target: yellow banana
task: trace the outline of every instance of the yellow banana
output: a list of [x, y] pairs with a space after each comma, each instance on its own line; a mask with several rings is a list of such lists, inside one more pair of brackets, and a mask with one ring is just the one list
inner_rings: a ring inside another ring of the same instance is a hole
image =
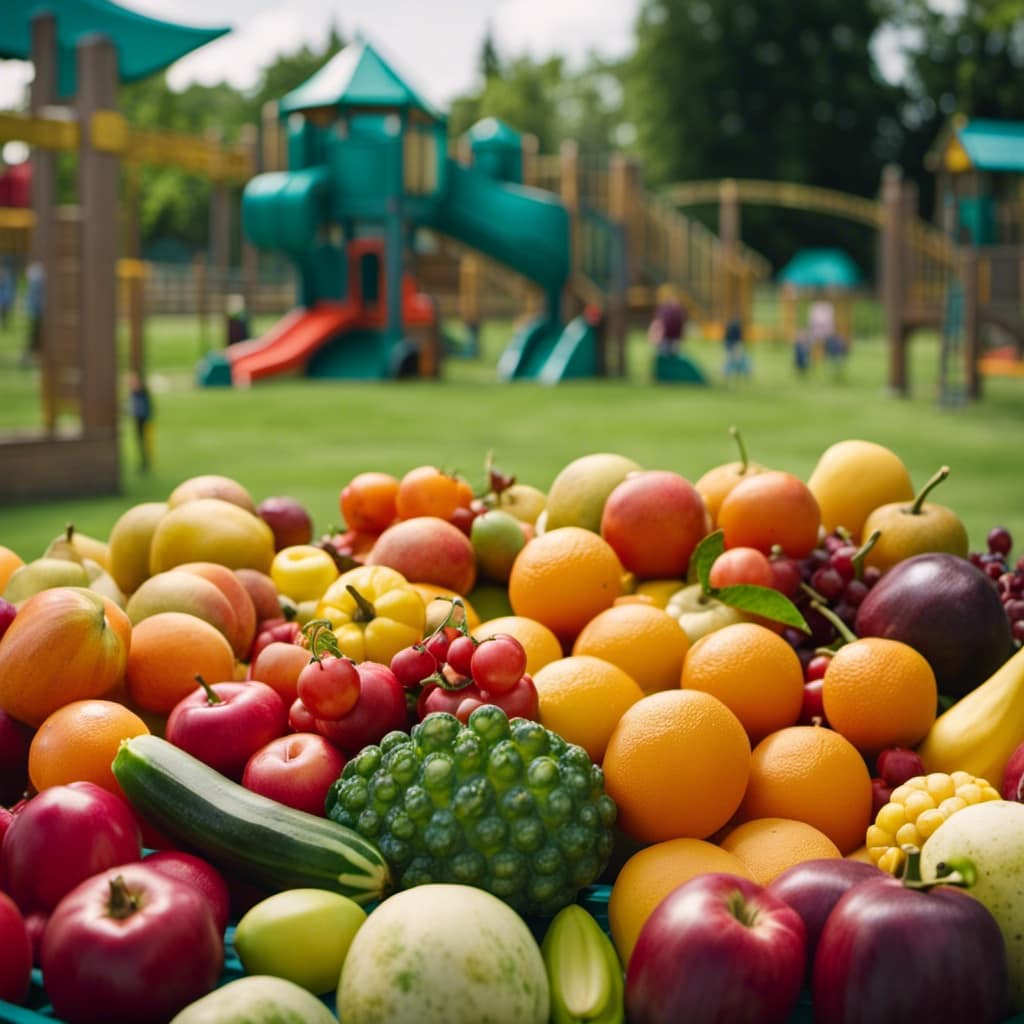
[[550, 983], [552, 1001], [551, 1022], [555, 1024], [622, 1024], [625, 1020], [623, 971], [617, 954], [611, 942], [592, 915], [579, 905], [571, 904], [557, 913], [549, 925], [542, 944], [542, 952]]
[[1001, 789], [1005, 767], [1014, 750], [1024, 741], [1024, 648], [1012, 656], [983, 683], [962, 698], [937, 718], [918, 750], [927, 771], [951, 773], [960, 770], [987, 779], [997, 790]]

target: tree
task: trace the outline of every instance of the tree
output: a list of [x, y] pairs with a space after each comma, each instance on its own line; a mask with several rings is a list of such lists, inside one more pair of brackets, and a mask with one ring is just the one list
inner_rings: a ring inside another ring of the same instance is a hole
[[[649, 183], [734, 176], [816, 184], [862, 195], [876, 194], [884, 163], [898, 158], [902, 141], [899, 117], [901, 90], [885, 81], [872, 55], [871, 43], [883, 20], [873, 2], [849, 3], [845, 0], [796, 0], [769, 8], [752, 0], [645, 0], [638, 19], [636, 52], [624, 70], [626, 110], [637, 131], [636, 147]], [[842, 221], [788, 218], [781, 226], [777, 211], [744, 210], [744, 238], [777, 261], [790, 255], [799, 241], [843, 237], [869, 257], [873, 242], [861, 229], [851, 236]]]

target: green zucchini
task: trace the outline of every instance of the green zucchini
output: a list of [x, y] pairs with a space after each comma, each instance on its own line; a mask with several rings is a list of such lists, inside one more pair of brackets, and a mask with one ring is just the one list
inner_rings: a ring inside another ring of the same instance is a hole
[[113, 773], [130, 803], [147, 820], [170, 837], [186, 843], [225, 871], [273, 891], [303, 887], [320, 888], [340, 893], [363, 905], [379, 899], [390, 889], [390, 871], [378, 848], [354, 831], [335, 822], [291, 808], [242, 787], [178, 747], [159, 737], [145, 734], [123, 741], [113, 763]]

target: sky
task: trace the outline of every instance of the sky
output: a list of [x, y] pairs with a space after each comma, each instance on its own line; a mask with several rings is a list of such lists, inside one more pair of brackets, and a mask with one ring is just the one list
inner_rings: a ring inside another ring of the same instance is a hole
[[[171, 88], [182, 88], [191, 83], [213, 84], [226, 80], [240, 89], [254, 85], [260, 69], [280, 53], [296, 51], [304, 43], [322, 46], [333, 20], [345, 40], [361, 34], [376, 46], [406, 79], [436, 105], [446, 110], [452, 99], [474, 88], [483, 38], [490, 27], [500, 57], [528, 55], [537, 59], [560, 53], [572, 62], [581, 62], [590, 51], [614, 58], [632, 50], [632, 29], [641, 0], [121, 0], [122, 7], [192, 26], [231, 27], [231, 33], [177, 62], [168, 72]], [[24, 62], [0, 61], [0, 111], [19, 107], [32, 67]]]

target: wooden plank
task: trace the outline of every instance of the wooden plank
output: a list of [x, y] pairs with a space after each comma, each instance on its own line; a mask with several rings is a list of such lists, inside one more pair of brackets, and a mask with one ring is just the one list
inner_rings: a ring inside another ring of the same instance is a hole
[[116, 434], [108, 433], [89, 437], [77, 436], [50, 437], [39, 435], [25, 435], [0, 441], [0, 505], [90, 495], [108, 495], [120, 493], [118, 442]]

